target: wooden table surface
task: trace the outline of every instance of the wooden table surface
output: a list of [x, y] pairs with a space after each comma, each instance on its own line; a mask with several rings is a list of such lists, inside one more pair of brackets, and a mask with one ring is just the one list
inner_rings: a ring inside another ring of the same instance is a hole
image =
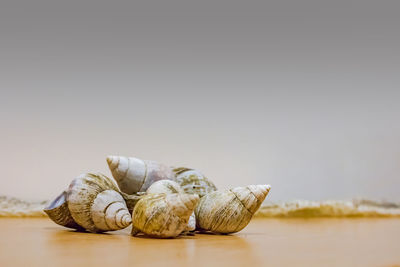
[[114, 267], [123, 266], [250, 266], [400, 266], [400, 219], [255, 219], [242, 232], [229, 236], [205, 234], [169, 239], [134, 238], [129, 235], [130, 228], [105, 234], [79, 233], [60, 227], [46, 218], [0, 218], [0, 266], [110, 266]]

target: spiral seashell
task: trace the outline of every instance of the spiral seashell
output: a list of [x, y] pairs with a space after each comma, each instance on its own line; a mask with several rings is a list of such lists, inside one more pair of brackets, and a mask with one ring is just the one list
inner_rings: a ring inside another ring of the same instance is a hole
[[107, 156], [107, 162], [114, 178], [118, 184], [122, 192], [129, 194], [133, 194], [138, 192], [142, 192], [146, 191], [149, 186], [156, 181], [164, 179], [174, 180], [174, 174], [169, 167], [154, 161], [143, 160], [136, 158], [131, 157], [113, 156]]
[[132, 218], [132, 235], [135, 236], [142, 233], [151, 237], [162, 238], [166, 238], [175, 237], [182, 233], [187, 226], [189, 218], [200, 199], [197, 195], [181, 194], [148, 194], [138, 201], [133, 211]]
[[261, 205], [270, 190], [270, 185], [250, 185], [246, 187], [238, 187], [228, 190], [222, 190], [211, 192], [200, 199], [199, 205], [195, 209], [197, 228], [201, 230], [226, 234], [238, 232], [248, 225], [253, 215]]
[[185, 193], [192, 194], [198, 194], [200, 198], [201, 198], [208, 193], [212, 192], [217, 190], [217, 189], [213, 182], [206, 177], [198, 171], [193, 169], [182, 167], [174, 168], [173, 170], [175, 174], [176, 178], [175, 178], [178, 183], [184, 189]]
[[73, 180], [68, 189], [67, 196], [68, 207], [72, 217], [80, 226], [91, 232], [100, 232], [123, 229], [131, 224], [131, 217], [125, 202], [117, 187], [111, 179], [101, 174], [86, 173]]
[[[172, 194], [177, 193], [184, 194], [183, 190], [179, 184], [173, 181], [169, 180], [159, 180], [151, 185], [147, 190], [146, 192], [149, 194], [153, 193], [157, 194], [159, 193]], [[187, 227], [183, 230], [186, 231], [194, 231], [196, 227], [196, 221], [194, 211], [190, 216]]]
[[44, 208], [44, 212], [48, 215], [50, 219], [54, 221], [55, 223], [65, 227], [74, 229], [79, 230], [84, 230], [81, 226], [76, 223], [72, 217], [70, 211], [69, 212], [67, 201], [66, 202], [67, 193], [68, 192], [64, 191], [46, 207]]

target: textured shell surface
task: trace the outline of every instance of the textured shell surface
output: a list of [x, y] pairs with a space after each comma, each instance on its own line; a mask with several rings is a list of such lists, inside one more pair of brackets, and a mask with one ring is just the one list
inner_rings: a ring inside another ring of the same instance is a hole
[[133, 211], [132, 218], [132, 235], [135, 236], [142, 233], [148, 236], [159, 238], [168, 238], [175, 237], [182, 233], [186, 228], [191, 214], [198, 203], [199, 199], [198, 195], [180, 194], [149, 194], [145, 196], [140, 200], [138, 202]]
[[117, 187], [111, 179], [101, 174], [85, 173], [74, 179], [70, 185], [67, 194], [68, 207], [74, 220], [81, 226], [87, 230], [93, 232], [101, 232], [122, 229], [128, 226], [131, 222], [131, 217], [123, 197], [121, 196]]
[[183, 189], [181, 187], [177, 182], [170, 180], [160, 180], [155, 182], [145, 191], [150, 194], [151, 193], [155, 193], [157, 194], [162, 193], [169, 194], [180, 193], [184, 193]]
[[160, 163], [154, 161], [144, 160], [132, 157], [114, 156], [107, 156], [107, 162], [114, 178], [117, 182], [121, 191], [128, 194], [133, 194], [138, 192], [142, 192], [146, 191], [149, 186], [155, 182], [159, 180], [165, 179], [174, 180], [175, 176], [171, 169], [167, 166]]
[[183, 167], [175, 168], [173, 170], [176, 176], [176, 180], [187, 194], [198, 194], [200, 198], [201, 198], [208, 193], [212, 192], [217, 190], [217, 189], [213, 182], [206, 177], [197, 170]]
[[109, 230], [119, 230], [125, 228], [131, 224], [131, 215], [128, 210], [124, 200], [122, 196], [117, 192], [113, 190], [105, 190], [97, 195], [97, 197], [95, 198], [91, 207], [91, 216], [95, 226], [98, 229], [106, 231]]
[[74, 229], [79, 230], [83, 230], [83, 229], [80, 225], [75, 222], [68, 208], [67, 199], [66, 201], [67, 193], [68, 192], [64, 191], [46, 207], [44, 208], [44, 212], [48, 215], [50, 219], [54, 221], [55, 223], [65, 227]]
[[195, 210], [197, 227], [198, 229], [218, 233], [222, 233], [226, 234], [238, 232], [248, 225], [252, 217], [261, 205], [270, 190], [270, 185], [250, 185], [246, 187], [238, 187], [228, 190], [219, 190], [210, 193], [201, 198], [199, 203]]
[[[154, 183], [148, 188], [146, 192], [150, 194], [151, 193], [157, 193], [155, 194], [162, 193], [169, 194], [180, 193], [184, 193], [183, 189], [181, 187], [177, 182], [170, 180], [159, 180]], [[187, 227], [183, 230], [188, 231], [194, 231], [196, 226], [196, 221], [194, 211], [190, 216]]]

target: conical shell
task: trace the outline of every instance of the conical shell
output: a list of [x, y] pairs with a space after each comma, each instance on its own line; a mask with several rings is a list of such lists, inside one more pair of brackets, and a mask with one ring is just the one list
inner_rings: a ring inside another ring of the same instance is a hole
[[253, 215], [261, 205], [270, 190], [270, 185], [250, 185], [246, 187], [238, 187], [228, 190], [221, 190], [212, 192], [204, 196], [200, 201], [195, 211], [197, 223], [197, 228], [202, 230], [225, 234], [238, 232], [248, 225]]
[[154, 161], [143, 160], [136, 158], [131, 157], [113, 156], [107, 156], [107, 162], [114, 178], [117, 182], [121, 191], [129, 194], [133, 194], [138, 192], [142, 192], [146, 191], [149, 186], [156, 181], [164, 179], [174, 180], [174, 174], [169, 167]]
[[[183, 194], [184, 192], [180, 185], [177, 183], [173, 181], [169, 180], [159, 180], [154, 183], [148, 188], [146, 192], [149, 194], [153, 193], [157, 194], [161, 193], [170, 194], [178, 193]], [[187, 227], [183, 230], [186, 231], [194, 231], [196, 227], [196, 221], [194, 211], [190, 216]]]
[[102, 230], [100, 231], [119, 230], [125, 228], [131, 224], [131, 215], [128, 210], [124, 200], [121, 195], [117, 192], [113, 190], [105, 190], [97, 195], [97, 197], [95, 198], [91, 207], [91, 216], [94, 224], [96, 228]]
[[213, 182], [206, 177], [198, 171], [193, 169], [183, 167], [175, 168], [173, 170], [176, 176], [176, 180], [187, 194], [198, 194], [200, 198], [201, 198], [208, 193], [212, 192], [217, 190], [217, 189]]
[[140, 233], [153, 237], [160, 238], [166, 238], [175, 237], [182, 233], [186, 227], [190, 216], [198, 203], [199, 199], [198, 195], [180, 194], [150, 194], [145, 196], [140, 200], [138, 202], [133, 211], [132, 218], [132, 235], [135, 236]]
[[48, 215], [50, 219], [54, 221], [55, 223], [65, 227], [74, 229], [79, 230], [83, 230], [83, 228], [75, 222], [71, 215], [70, 210], [69, 212], [67, 201], [66, 202], [67, 193], [68, 192], [64, 191], [46, 207], [44, 208], [44, 212]]
[[93, 232], [101, 232], [122, 229], [128, 226], [131, 222], [131, 218], [126, 204], [117, 187], [111, 179], [101, 174], [86, 173], [73, 180], [67, 192], [67, 197], [68, 207], [73, 218], [78, 224], [87, 230]]

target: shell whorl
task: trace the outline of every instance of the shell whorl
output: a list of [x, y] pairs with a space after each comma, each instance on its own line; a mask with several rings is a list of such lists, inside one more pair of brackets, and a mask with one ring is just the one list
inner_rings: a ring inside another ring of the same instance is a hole
[[[86, 173], [81, 175], [72, 181], [67, 192], [67, 197], [68, 207], [74, 220], [81, 226], [87, 230], [93, 232], [101, 232], [125, 228], [128, 221], [123, 215], [125, 215], [127, 211], [129, 213], [124, 200], [120, 194], [118, 188], [111, 179], [101, 174]], [[122, 215], [121, 210], [122, 209], [126, 211]], [[119, 228], [115, 229], [117, 225]]]
[[246, 187], [237, 187], [230, 190], [240, 201], [247, 210], [253, 214], [257, 211], [268, 194], [271, 187], [268, 185], [250, 185]]
[[163, 194], [149, 194], [145, 196], [138, 202], [133, 211], [132, 218], [133, 218], [132, 225], [132, 235], [136, 235], [141, 232], [149, 236], [160, 238], [176, 237], [177, 236], [184, 231], [188, 223], [189, 218], [198, 202], [200, 198], [196, 195], [180, 194]]
[[200, 198], [209, 193], [218, 190], [214, 184], [214, 183], [197, 170], [183, 167], [175, 168], [173, 170], [175, 174], [176, 178], [175, 178], [185, 192], [189, 194], [198, 194]]
[[115, 230], [119, 230], [125, 228], [131, 224], [131, 216], [121, 195], [117, 192], [113, 190], [105, 190], [97, 195], [97, 197], [95, 198], [91, 207], [91, 216], [95, 226], [99, 229], [104, 231]]
[[200, 202], [195, 211], [196, 217], [196, 221], [198, 229], [219, 233], [233, 233], [241, 230], [248, 225], [253, 215], [261, 205], [270, 190], [270, 185], [251, 185], [246, 187], [238, 187], [228, 190], [215, 191], [208, 194], [201, 198]]
[[150, 185], [156, 181], [163, 179], [167, 179], [174, 180], [174, 174], [170, 168], [164, 165], [154, 161], [143, 160], [136, 158], [132, 157], [112, 156], [107, 156], [107, 162], [114, 178], [117, 182], [122, 192], [129, 194], [145, 191]]

